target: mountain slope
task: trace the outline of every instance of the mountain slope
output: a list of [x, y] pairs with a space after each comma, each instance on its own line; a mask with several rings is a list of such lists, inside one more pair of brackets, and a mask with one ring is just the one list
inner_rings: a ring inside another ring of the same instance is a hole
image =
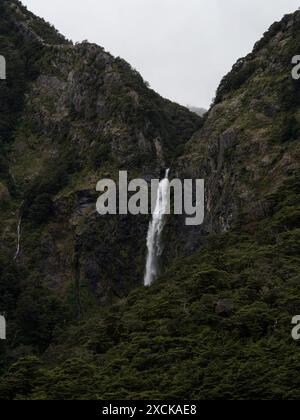
[[[11, 323], [23, 298], [36, 301], [36, 294], [46, 300], [49, 296], [55, 300], [54, 320], [73, 318], [95, 306], [120, 298], [142, 283], [146, 248], [145, 240], [148, 220], [128, 217], [105, 219], [96, 214], [95, 207], [97, 197], [95, 189], [98, 180], [105, 177], [117, 178], [119, 169], [129, 170], [129, 178], [138, 176], [150, 178], [156, 176], [182, 152], [185, 143], [201, 124], [201, 119], [183, 107], [162, 98], [148, 87], [139, 74], [122, 59], [113, 57], [102, 48], [85, 42], [74, 46], [47, 23], [31, 14], [17, 1], [1, 0], [1, 47], [8, 64], [8, 79], [1, 84], [3, 102], [1, 138], [2, 156], [0, 193], [2, 198], [0, 219], [1, 231], [0, 251], [2, 259], [4, 290], [7, 286], [7, 276], [11, 274], [15, 278], [12, 300], [8, 305], [3, 298], [1, 310], [5, 312]], [[49, 343], [53, 328], [48, 325], [46, 329], [46, 339], [33, 338], [28, 329], [37, 329], [48, 315], [47, 306], [42, 310], [44, 303], [38, 308], [34, 326], [30, 327], [31, 311], [29, 304], [25, 307], [24, 325], [12, 326], [12, 330], [20, 328], [20, 342], [27, 341], [43, 346]], [[19, 221], [21, 226], [20, 249], [15, 258], [18, 243], [17, 232]], [[62, 308], [65, 303], [72, 313], [67, 316]], [[137, 239], [136, 246], [132, 246], [133, 237]]]

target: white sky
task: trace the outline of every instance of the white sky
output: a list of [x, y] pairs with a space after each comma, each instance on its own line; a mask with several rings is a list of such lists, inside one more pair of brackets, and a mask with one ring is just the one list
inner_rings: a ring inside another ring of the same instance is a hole
[[284, 14], [295, 11], [300, 5], [299, 0], [83, 0], [22, 0], [24, 4], [33, 12], [49, 21], [68, 38], [76, 42], [86, 39], [102, 46], [114, 55], [125, 59], [142, 74], [152, 87], [162, 95], [184, 105], [188, 104], [208, 108], [222, 77], [229, 71], [236, 60], [250, 52], [254, 44], [275, 20], [280, 20]]

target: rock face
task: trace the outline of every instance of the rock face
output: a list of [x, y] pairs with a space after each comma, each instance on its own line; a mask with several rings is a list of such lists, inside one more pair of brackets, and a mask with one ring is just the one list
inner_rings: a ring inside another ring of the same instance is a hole
[[[15, 93], [9, 79], [1, 88], [6, 90], [2, 96], [8, 121], [1, 133], [1, 146], [5, 147], [2, 196], [8, 198], [11, 192], [10, 211], [9, 228], [2, 235], [3, 253], [13, 255], [15, 248], [13, 234], [22, 201], [22, 237], [18, 265], [30, 268], [29, 277], [41, 277], [43, 285], [65, 296], [72, 289], [78, 301], [81, 286], [88, 299], [106, 302], [123, 296], [142, 282], [146, 249], [146, 235], [148, 222], [147, 218], [115, 217], [101, 218], [96, 212], [97, 195], [95, 190], [98, 179], [107, 178], [118, 179], [118, 170], [127, 170], [130, 178], [142, 177], [150, 179], [159, 176], [162, 169], [176, 159], [186, 142], [201, 125], [201, 119], [183, 107], [162, 98], [148, 87], [139, 74], [120, 58], [114, 58], [101, 47], [85, 42], [75, 45], [67, 41], [53, 28], [27, 11], [18, 1], [1, 1], [2, 19], [0, 28], [2, 32], [1, 51], [6, 52], [9, 76], [17, 59], [19, 67], [18, 78], [23, 89]], [[7, 215], [3, 215], [0, 220], [5, 224]], [[13, 105], [19, 103], [14, 115]], [[74, 278], [78, 278], [76, 291]], [[28, 67], [32, 74], [25, 73]], [[39, 230], [39, 238], [34, 235]]]
[[247, 225], [268, 215], [271, 205], [270, 196], [278, 191], [289, 178], [299, 173], [299, 146], [300, 124], [299, 115], [300, 95], [299, 84], [291, 78], [292, 58], [297, 52], [297, 43], [300, 38], [300, 15], [299, 11], [272, 26], [261, 41], [256, 44], [252, 53], [237, 62], [230, 73], [224, 78], [217, 92], [215, 103], [206, 115], [203, 127], [193, 135], [186, 147], [184, 155], [179, 159], [182, 177], [204, 178], [206, 183], [206, 223], [198, 229], [186, 231], [182, 226], [179, 231], [184, 231], [184, 238], [195, 246], [195, 241], [200, 245], [205, 233], [215, 233], [226, 232], [237, 223]]

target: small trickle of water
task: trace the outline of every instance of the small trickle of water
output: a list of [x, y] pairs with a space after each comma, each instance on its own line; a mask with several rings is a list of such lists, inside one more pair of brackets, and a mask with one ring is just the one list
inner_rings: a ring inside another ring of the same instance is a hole
[[20, 253], [20, 247], [21, 237], [21, 233], [22, 215], [22, 207], [24, 202], [22, 202], [19, 213], [19, 216], [17, 228], [17, 245], [16, 252], [14, 257], [15, 261], [18, 257]]
[[162, 243], [162, 235], [165, 224], [165, 216], [168, 208], [169, 200], [169, 169], [167, 169], [165, 177], [159, 184], [157, 195], [155, 210], [152, 217], [152, 221], [150, 222], [147, 237], [147, 248], [148, 250], [144, 283], [145, 286], [150, 286], [159, 274], [159, 258], [162, 254], [163, 250]]
[[14, 258], [15, 259], [17, 259], [19, 255], [20, 251], [20, 247], [21, 233], [21, 226], [22, 220], [20, 216], [18, 223], [17, 230], [17, 247], [16, 252]]

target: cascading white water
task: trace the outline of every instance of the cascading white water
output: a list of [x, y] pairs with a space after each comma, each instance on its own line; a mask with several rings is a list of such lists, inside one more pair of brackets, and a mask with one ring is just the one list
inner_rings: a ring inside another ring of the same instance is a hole
[[147, 248], [148, 250], [144, 283], [145, 286], [150, 286], [159, 274], [159, 258], [163, 252], [162, 241], [162, 235], [163, 229], [165, 225], [165, 216], [168, 208], [169, 200], [169, 169], [167, 169], [165, 177], [159, 184], [157, 195], [156, 204], [154, 212], [152, 217], [152, 221], [150, 222], [147, 237]]

